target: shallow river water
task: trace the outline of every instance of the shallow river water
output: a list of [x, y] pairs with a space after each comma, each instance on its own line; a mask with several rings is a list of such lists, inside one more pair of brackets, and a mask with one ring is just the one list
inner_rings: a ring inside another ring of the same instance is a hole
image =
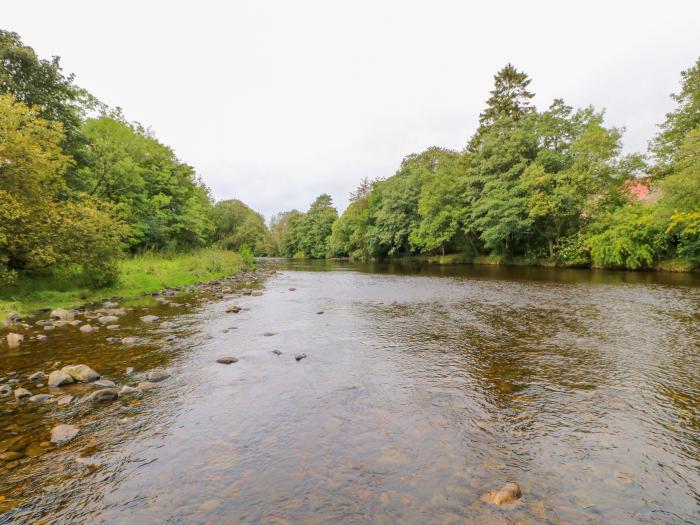
[[[175, 323], [170, 329], [140, 324], [138, 308], [128, 315], [116, 336], [140, 335], [145, 342], [133, 345], [107, 343], [111, 330], [84, 335], [71, 326], [53, 330], [45, 343], [28, 342], [17, 352], [0, 347], [0, 378], [13, 371], [33, 393], [49, 391], [26, 384], [26, 375], [58, 362], [87, 364], [118, 384], [139, 382], [124, 371], [134, 366], [136, 377], [155, 367], [173, 375], [141, 396], [98, 406], [17, 403], [12, 396], [0, 398], [0, 451], [18, 452], [0, 467], [0, 523], [219, 524], [252, 523], [297, 524], [700, 523], [700, 281], [699, 276], [470, 266], [449, 267], [322, 262], [280, 264], [278, 273], [261, 284], [263, 296], [236, 296], [191, 307], [152, 306], [148, 311]], [[523, 495], [516, 503], [496, 507], [482, 501], [481, 495], [510, 481], [520, 484]], [[80, 425], [78, 437], [62, 447], [47, 446], [51, 427], [62, 422]], [[240, 358], [234, 365], [215, 363], [223, 354]], [[230, 303], [244, 308], [239, 314], [224, 313]], [[90, 386], [75, 386], [70, 393], [92, 390]], [[296, 362], [298, 351], [309, 357]]]

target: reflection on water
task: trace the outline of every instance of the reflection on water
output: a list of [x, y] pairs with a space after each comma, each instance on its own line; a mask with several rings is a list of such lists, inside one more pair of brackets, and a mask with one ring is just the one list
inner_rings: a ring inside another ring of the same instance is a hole
[[[0, 399], [0, 451], [17, 450], [24, 457], [6, 463], [0, 479], [0, 523], [531, 523], [698, 523], [700, 502], [700, 288], [697, 276], [524, 268], [363, 265], [344, 262], [292, 263], [267, 283], [264, 296], [239, 298], [157, 315], [172, 315], [178, 340], [166, 342], [157, 327], [143, 333], [148, 343], [129, 347], [105, 343], [103, 334], [58, 333], [42, 345], [33, 343], [0, 358], [0, 377], [14, 369], [21, 375], [48, 368], [53, 361], [85, 362], [119, 383], [126, 382], [125, 367], [134, 366], [137, 374], [155, 366], [168, 368], [174, 376], [141, 398], [121, 400], [96, 409], [82, 404], [63, 409], [53, 404], [37, 406]], [[515, 480], [524, 492], [515, 505], [493, 507], [480, 500], [481, 494]], [[56, 450], [46, 446], [49, 430], [57, 421], [81, 424], [81, 433], [75, 441]], [[241, 361], [228, 367], [214, 362], [221, 355], [235, 355]], [[231, 301], [245, 308], [239, 315], [223, 313]], [[297, 363], [293, 354], [304, 351], [309, 357]]]

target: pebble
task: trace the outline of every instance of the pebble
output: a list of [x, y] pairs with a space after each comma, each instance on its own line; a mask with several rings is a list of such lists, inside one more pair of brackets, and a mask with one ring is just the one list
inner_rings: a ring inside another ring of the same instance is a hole
[[265, 332], [263, 335], [263, 336], [268, 337], [274, 336], [276, 334], [272, 332]]
[[159, 320], [159, 317], [154, 315], [148, 315], [140, 317], [140, 320], [145, 323], [151, 323]]
[[116, 330], [120, 328], [120, 325], [116, 324], [112, 324], [105, 327], [109, 330]]
[[251, 296], [258, 297], [263, 295], [262, 291], [256, 290], [251, 293]]
[[137, 388], [141, 390], [146, 390], [154, 388], [158, 386], [157, 383], [152, 382], [148, 381], [143, 381], [138, 383]]
[[104, 315], [106, 316], [102, 316], [97, 319], [101, 324], [112, 324], [119, 319], [118, 316], [114, 315]]
[[164, 321], [166, 322], [163, 322], [159, 325], [161, 329], [162, 328], [166, 329], [169, 328], [173, 328], [175, 325], [175, 323], [168, 321]]
[[280, 350], [276, 349], [272, 351], [272, 353], [279, 356], [280, 355], [282, 355], [282, 352]]
[[131, 337], [126, 337], [122, 339], [121, 340], [122, 343], [127, 344], [137, 344], [142, 340], [138, 337], [137, 337], [129, 336]]
[[252, 295], [253, 292], [252, 289], [248, 288], [243, 288], [245, 289], [241, 289], [241, 293], [244, 295]]
[[75, 315], [73, 311], [70, 311], [62, 308], [58, 308], [51, 311], [50, 316], [51, 319], [56, 319], [65, 321], [69, 321], [73, 320]]
[[230, 364], [238, 362], [238, 359], [234, 357], [229, 356], [225, 356], [217, 359], [216, 362], [222, 364]]
[[296, 291], [296, 288], [292, 287], [288, 288], [288, 291], [292, 291], [290, 292]]
[[94, 331], [95, 329], [94, 327], [89, 324], [87, 324], [80, 327], [79, 330], [84, 333], [90, 333]]
[[59, 445], [66, 443], [70, 441], [79, 433], [79, 429], [72, 425], [65, 424], [61, 424], [53, 428], [51, 432], [51, 443]]
[[11, 385], [7, 384], [2, 384], [4, 385], [0, 385], [0, 394], [1, 396], [5, 396], [9, 395], [12, 391]]
[[135, 394], [140, 393], [140, 392], [139, 388], [135, 388], [127, 385], [123, 385], [119, 393], [121, 396]]
[[294, 357], [297, 362], [307, 357], [307, 354], [303, 353], [296, 353]]
[[41, 381], [45, 379], [46, 377], [44, 373], [45, 372], [39, 371], [28, 376], [28, 380], [33, 381]]
[[238, 313], [242, 310], [241, 309], [239, 306], [235, 305], [231, 305], [226, 308], [226, 313]]

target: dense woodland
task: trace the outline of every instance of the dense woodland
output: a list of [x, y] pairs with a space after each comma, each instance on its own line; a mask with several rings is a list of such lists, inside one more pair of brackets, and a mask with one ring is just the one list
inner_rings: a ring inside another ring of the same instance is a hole
[[682, 74], [681, 90], [673, 96], [676, 106], [661, 125], [645, 156], [622, 154], [622, 130], [604, 126], [604, 114], [590, 107], [575, 110], [558, 98], [543, 112], [533, 107], [528, 76], [509, 64], [496, 74], [494, 88], [479, 119], [479, 126], [462, 152], [435, 147], [406, 157], [393, 177], [371, 180], [364, 178], [340, 217], [327, 194], [319, 196], [305, 213], [294, 210], [278, 214], [266, 225], [263, 217], [238, 200], [215, 201], [197, 173], [142, 125], [128, 121], [119, 109], [110, 109], [74, 83], [72, 76], [62, 73], [59, 58], [42, 59], [13, 32], [0, 31], [0, 283], [11, 283], [20, 273], [79, 267], [86, 285], [102, 287], [118, 280], [117, 260], [125, 254], [149, 250], [182, 252], [209, 245], [261, 255], [318, 258], [334, 257], [377, 258], [392, 256], [456, 254], [458, 261], [484, 256], [505, 261], [636, 269], [661, 267], [683, 269], [700, 266], [700, 61]]

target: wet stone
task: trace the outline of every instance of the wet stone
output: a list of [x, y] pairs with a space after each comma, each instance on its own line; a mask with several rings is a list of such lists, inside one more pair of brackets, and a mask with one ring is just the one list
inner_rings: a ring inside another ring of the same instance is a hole
[[262, 291], [256, 290], [251, 293], [251, 296], [258, 297], [262, 296], [263, 295]]
[[115, 383], [109, 380], [103, 378], [98, 380], [91, 383], [94, 386], [104, 388], [112, 388], [116, 386]]
[[45, 372], [39, 371], [28, 376], [28, 380], [33, 381], [41, 381], [45, 379], [46, 377], [44, 373]]
[[170, 377], [169, 373], [163, 371], [159, 371], [155, 370], [157, 371], [152, 371], [148, 373], [146, 378], [148, 382], [155, 383], [160, 382]]
[[132, 336], [129, 337], [121, 338], [121, 342], [128, 345], [137, 344], [141, 342], [141, 338]]
[[307, 354], [303, 353], [296, 353], [295, 356], [294, 355], [296, 361], [298, 362], [307, 357]]
[[502, 488], [497, 491], [490, 491], [482, 496], [482, 501], [495, 505], [500, 505], [512, 503], [521, 498], [522, 492], [517, 483], [511, 482], [505, 484]]
[[119, 395], [119, 391], [114, 388], [104, 388], [93, 392], [90, 396], [90, 400], [94, 402], [103, 402], [110, 401], [116, 399]]
[[80, 327], [79, 330], [84, 333], [90, 333], [94, 331], [96, 329], [89, 324], [87, 324]]
[[70, 404], [74, 399], [74, 396], [70, 395], [62, 395], [64, 396], [60, 396], [57, 400], [57, 405], [60, 406], [66, 406]]
[[58, 387], [69, 384], [73, 383], [74, 381], [73, 377], [67, 373], [61, 370], [56, 370], [49, 373], [48, 385], [51, 387]]
[[276, 355], [278, 356], [283, 354], [282, 353], [280, 350], [276, 349], [271, 352]]
[[20, 334], [12, 333], [13, 332], [6, 334], [6, 338], [9, 348], [18, 348], [22, 344], [24, 340], [24, 336]]
[[59, 445], [66, 443], [72, 440], [79, 433], [79, 429], [75, 426], [66, 424], [62, 424], [53, 428], [51, 432], [51, 443]]
[[116, 330], [120, 328], [120, 325], [116, 324], [106, 325], [106, 329], [111, 330]]
[[52, 396], [48, 394], [38, 394], [30, 397], [28, 399], [29, 402], [38, 403], [44, 402], [49, 400], [52, 399]]
[[18, 388], [14, 390], [14, 395], [17, 400], [28, 398], [32, 396], [32, 393], [28, 390], [24, 388]]
[[235, 305], [231, 305], [226, 308], [226, 313], [238, 313], [242, 310], [241, 309], [239, 306]]
[[217, 359], [216, 362], [222, 364], [232, 364], [238, 362], [238, 359], [234, 357], [230, 356], [225, 356]]
[[72, 377], [75, 381], [84, 382], [89, 382], [94, 381], [100, 378], [100, 374], [95, 371], [86, 365], [82, 364], [77, 365], [65, 366], [60, 370]]
[[120, 395], [121, 396], [137, 394], [141, 392], [139, 388], [132, 387], [127, 385], [123, 385], [119, 393]]
[[150, 323], [155, 322], [159, 320], [159, 317], [154, 315], [148, 315], [140, 317], [140, 320], [145, 323]]

